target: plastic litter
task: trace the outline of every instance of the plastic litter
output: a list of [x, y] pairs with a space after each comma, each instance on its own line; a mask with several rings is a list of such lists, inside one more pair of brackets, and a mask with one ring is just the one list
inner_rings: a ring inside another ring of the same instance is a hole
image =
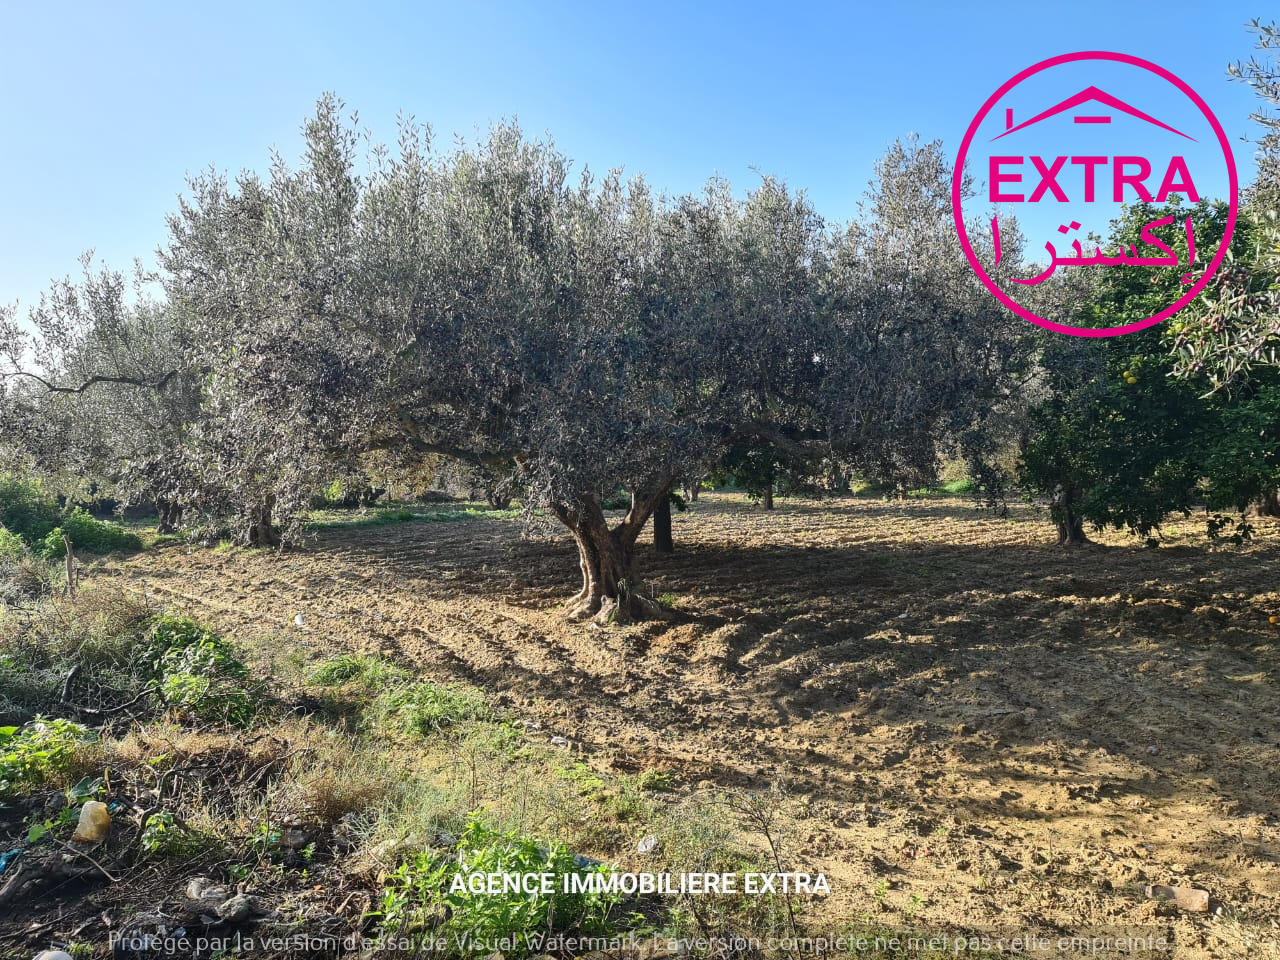
[[106, 803], [91, 800], [84, 803], [81, 809], [78, 823], [72, 838], [72, 842], [91, 844], [99, 843], [106, 837], [111, 823], [111, 819]]

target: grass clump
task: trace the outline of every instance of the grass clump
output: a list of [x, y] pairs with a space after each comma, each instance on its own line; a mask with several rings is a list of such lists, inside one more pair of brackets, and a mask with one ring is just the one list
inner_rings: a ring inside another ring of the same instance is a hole
[[215, 839], [190, 828], [171, 811], [163, 811], [152, 814], [147, 820], [138, 840], [141, 850], [149, 858], [170, 858], [184, 861], [193, 859], [216, 845]]
[[[263, 699], [261, 685], [252, 681], [244, 661], [232, 642], [188, 618], [154, 613], [139, 603], [91, 589], [64, 603], [39, 603], [24, 616], [0, 623], [0, 722], [16, 723], [61, 710], [63, 698], [122, 722], [130, 718], [157, 718], [166, 710], [198, 722], [248, 724], [258, 715]], [[115, 715], [112, 707], [129, 708]], [[63, 689], [69, 676], [72, 680], [66, 693]]]
[[929, 487], [912, 490], [908, 492], [908, 496], [915, 498], [934, 496], [963, 496], [972, 494], [976, 488], [975, 482], [971, 478], [963, 477]]
[[429, 736], [466, 721], [480, 721], [493, 719], [493, 712], [480, 694], [472, 689], [456, 684], [438, 684], [424, 681], [406, 685], [387, 691], [374, 703], [374, 715], [381, 723], [397, 725], [406, 733], [419, 736]]
[[38, 718], [22, 727], [10, 726], [0, 727], [0, 796], [17, 791], [28, 791], [37, 789], [66, 772], [79, 746], [93, 738], [88, 728], [68, 720]]
[[370, 516], [358, 521], [359, 525], [367, 525], [372, 526], [398, 524], [413, 521], [417, 516], [414, 511], [407, 508], [388, 508], [377, 511]]
[[418, 522], [432, 523], [465, 521], [480, 519], [511, 519], [519, 516], [520, 510], [513, 507], [500, 509], [488, 507], [465, 506], [460, 508], [442, 509], [415, 509], [407, 507], [392, 507], [380, 509], [370, 513], [342, 510], [325, 510], [314, 513], [309, 528], [321, 530], [344, 528], [382, 526]]
[[424, 522], [453, 522], [477, 519], [511, 519], [517, 517], [520, 512], [518, 508], [497, 509], [493, 508], [475, 508], [470, 507], [459, 510], [439, 510], [426, 512], [417, 517]]
[[[608, 892], [563, 892], [565, 876], [608, 875], [608, 867], [582, 862], [560, 843], [544, 845], [524, 834], [494, 830], [473, 814], [453, 849], [445, 854], [423, 850], [402, 863], [387, 879], [378, 913], [387, 934], [448, 937], [464, 952], [468, 941], [489, 942], [501, 939], [509, 945], [503, 956], [524, 957], [542, 953], [541, 944], [547, 935], [570, 933], [604, 937], [614, 935], [620, 922], [620, 895]], [[495, 874], [552, 874], [554, 893], [513, 891], [496, 893], [478, 892], [466, 884], [469, 876]]]
[[362, 654], [340, 654], [326, 659], [315, 666], [308, 678], [310, 683], [321, 686], [337, 686], [354, 683], [369, 690], [385, 689], [389, 684], [405, 681], [409, 676], [409, 672], [380, 657]]
[[74, 550], [97, 554], [138, 551], [143, 545], [140, 537], [119, 524], [94, 518], [81, 508], [77, 508], [63, 518], [60, 525], [50, 530], [35, 548], [37, 554], [48, 561], [65, 557], [64, 535], [70, 541]]

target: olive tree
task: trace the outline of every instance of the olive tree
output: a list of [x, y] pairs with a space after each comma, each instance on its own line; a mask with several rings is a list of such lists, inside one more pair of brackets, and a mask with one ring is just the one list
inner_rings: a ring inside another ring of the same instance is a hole
[[[257, 543], [294, 532], [311, 493], [377, 451], [400, 461], [443, 456], [512, 474], [528, 509], [559, 520], [576, 543], [582, 586], [570, 605], [571, 617], [629, 618], [658, 613], [637, 572], [636, 538], [680, 478], [703, 475], [735, 447], [764, 446], [792, 464], [836, 462], [895, 479], [929, 474], [944, 439], [970, 424], [1006, 372], [1020, 327], [977, 284], [962, 257], [950, 218], [950, 169], [940, 144], [895, 144], [878, 167], [862, 217], [846, 228], [829, 227], [803, 196], [770, 177], [742, 195], [718, 179], [693, 196], [657, 197], [642, 179], [577, 174], [551, 142], [529, 140], [512, 124], [497, 125], [480, 143], [436, 153], [428, 131], [405, 122], [397, 148], [359, 152], [360, 139], [333, 98], [325, 98], [305, 128], [305, 156], [295, 167], [276, 157], [267, 174], [199, 175], [171, 221], [159, 268], [167, 315], [180, 318], [185, 339], [178, 366], [199, 383], [198, 412], [181, 431], [193, 502], [209, 513], [236, 514]], [[621, 518], [608, 518], [604, 501], [621, 487], [631, 502]]]
[[155, 502], [163, 531], [177, 529], [184, 489], [190, 486], [185, 450], [188, 433], [200, 407], [200, 378], [182, 362], [189, 336], [181, 319], [165, 304], [148, 296], [141, 276], [131, 286], [121, 273], [103, 268], [94, 271], [86, 255], [82, 279], [55, 281], [28, 315], [25, 328], [10, 315], [3, 340], [1, 376], [8, 384], [4, 405], [4, 430], [11, 452], [22, 452], [28, 467], [41, 473], [51, 488], [72, 500], [111, 497], [126, 505], [142, 501]]

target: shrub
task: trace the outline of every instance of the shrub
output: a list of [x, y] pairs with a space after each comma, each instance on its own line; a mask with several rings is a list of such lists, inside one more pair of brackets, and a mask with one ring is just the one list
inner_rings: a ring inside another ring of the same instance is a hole
[[145, 658], [166, 702], [201, 719], [214, 720], [240, 725], [248, 724], [257, 714], [254, 691], [250, 688], [247, 668], [229, 641], [188, 618], [165, 615], [158, 618], [153, 625]]
[[66, 770], [79, 744], [92, 740], [92, 735], [86, 727], [68, 720], [37, 718], [21, 728], [12, 726], [0, 727], [0, 796], [22, 789], [37, 789]]
[[16, 563], [27, 555], [27, 549], [25, 541], [17, 534], [0, 527], [0, 564]]
[[34, 545], [59, 524], [59, 510], [53, 499], [44, 493], [39, 484], [10, 473], [0, 474], [0, 526], [22, 538], [29, 545]]
[[104, 554], [119, 551], [136, 551], [142, 548], [141, 538], [114, 522], [97, 520], [82, 509], [78, 508], [62, 519], [62, 524], [50, 531], [39, 544], [36, 551], [47, 560], [55, 560], [65, 556], [64, 536], [71, 541], [74, 550], [98, 554]]
[[[603, 937], [613, 935], [618, 920], [614, 912], [622, 897], [610, 892], [563, 893], [564, 876], [610, 873], [605, 865], [586, 865], [561, 844], [542, 845], [525, 835], [495, 831], [473, 814], [450, 856], [425, 851], [414, 855], [391, 874], [384, 890], [380, 913], [386, 933], [393, 933], [435, 926], [435, 932], [463, 943], [466, 936], [477, 942], [508, 941], [512, 946], [503, 955], [524, 956], [542, 952], [539, 948], [541, 936], [570, 932]], [[474, 893], [467, 889], [453, 889], [455, 876], [502, 874], [551, 874], [554, 893]]]
[[601, 507], [605, 510], [619, 510], [628, 509], [631, 505], [631, 499], [630, 495], [623, 491], [617, 491], [613, 493], [605, 496], [601, 500]]
[[[110, 590], [87, 589], [64, 601], [34, 603], [20, 616], [0, 617], [0, 724], [25, 722], [38, 715], [60, 712], [64, 682], [71, 668], [77, 668], [73, 688], [67, 691], [69, 701], [104, 708], [139, 700], [154, 680], [144, 657], [148, 630], [155, 615], [136, 601]], [[41, 567], [40, 562], [30, 558], [24, 563], [33, 568]], [[4, 590], [3, 573], [0, 569], [0, 590]]]

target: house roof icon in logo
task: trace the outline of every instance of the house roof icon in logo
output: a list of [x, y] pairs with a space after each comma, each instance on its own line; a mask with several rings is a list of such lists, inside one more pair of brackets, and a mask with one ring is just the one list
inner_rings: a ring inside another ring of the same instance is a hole
[[[1012, 110], [1006, 110], [1006, 130], [991, 139], [995, 140], [1090, 101], [1097, 102], [1190, 140], [1195, 139], [1133, 107], [1093, 85], [1082, 91], [1016, 126], [1012, 126]], [[1111, 116], [1094, 116], [1078, 115], [1073, 118], [1076, 123], [1094, 124], [1111, 122]]]

